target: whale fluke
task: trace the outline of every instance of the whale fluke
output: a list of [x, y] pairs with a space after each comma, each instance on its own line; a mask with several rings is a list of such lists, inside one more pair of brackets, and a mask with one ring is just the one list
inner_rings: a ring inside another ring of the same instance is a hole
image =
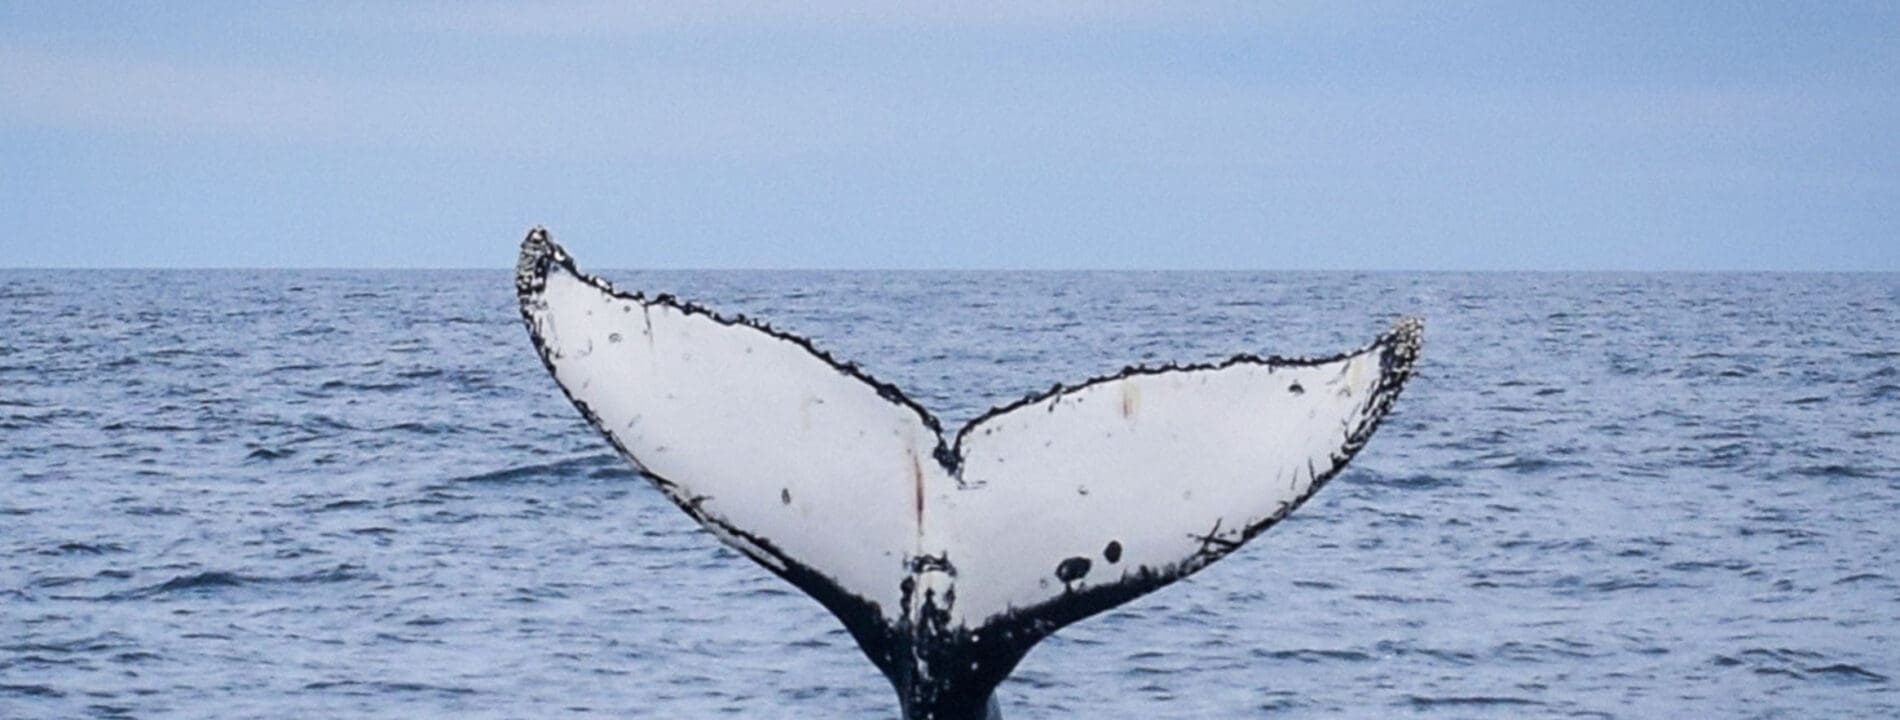
[[837, 616], [897, 692], [906, 720], [969, 720], [996, 716], [992, 692], [1036, 643], [1059, 628], [1158, 589], [1232, 552], [1298, 508], [1361, 450], [1410, 377], [1420, 348], [1422, 323], [1405, 318], [1363, 349], [1322, 359], [1238, 356], [1217, 363], [1132, 368], [998, 406], [948, 436], [933, 415], [897, 388], [819, 350], [807, 339], [667, 296], [627, 293], [582, 272], [542, 228], [524, 240], [515, 278], [522, 316], [544, 365], [584, 417], [675, 504], [727, 544], [812, 596]]

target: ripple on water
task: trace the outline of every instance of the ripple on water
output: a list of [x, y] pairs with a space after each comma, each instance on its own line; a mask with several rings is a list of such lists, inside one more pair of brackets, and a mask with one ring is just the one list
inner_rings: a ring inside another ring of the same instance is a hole
[[[857, 359], [952, 419], [1099, 368], [1257, 352], [1333, 352], [1382, 327], [1392, 312], [1421, 313], [1433, 324], [1423, 365], [1389, 422], [1331, 488], [1248, 548], [1187, 581], [1066, 631], [1028, 657], [1001, 694], [1011, 719], [1292, 715], [1335, 717], [1894, 717], [1896, 513], [1900, 513], [1900, 430], [1890, 409], [1900, 394], [1900, 283], [1892, 276], [1210, 273], [1205, 274], [627, 273], [627, 286], [664, 289], [814, 336], [841, 359]], [[523, 340], [507, 270], [465, 273], [1, 272], [0, 375], [0, 697], [0, 717], [539, 717], [558, 707], [589, 717], [827, 716], [889, 717], [890, 690], [823, 609], [702, 533], [585, 429]]]

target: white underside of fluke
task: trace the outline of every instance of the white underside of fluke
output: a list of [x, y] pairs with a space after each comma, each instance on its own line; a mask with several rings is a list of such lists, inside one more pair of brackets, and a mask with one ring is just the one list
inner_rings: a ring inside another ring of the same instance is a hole
[[933, 417], [901, 392], [819, 352], [803, 339], [663, 296], [627, 294], [581, 272], [539, 229], [525, 245], [518, 281], [524, 317], [551, 373], [584, 414], [685, 510], [743, 553], [783, 575], [808, 569], [870, 606], [888, 627], [918, 622], [919, 596], [932, 590], [950, 626], [979, 635], [989, 625], [1046, 612], [1051, 629], [1180, 578], [1231, 551], [1304, 502], [1362, 446], [1410, 373], [1421, 335], [1419, 322], [1406, 319], [1363, 350], [1318, 360], [1239, 356], [1218, 364], [1126, 370], [994, 410], [947, 438]]
[[961, 484], [936, 487], [928, 503], [938, 509], [926, 534], [935, 551], [947, 554], [961, 573], [953, 616], [973, 626], [997, 614], [1058, 599], [1066, 592], [1118, 581], [1144, 571], [1177, 575], [1197, 568], [1250, 538], [1249, 531], [1292, 510], [1340, 463], [1347, 441], [1371, 417], [1379, 360], [1363, 352], [1320, 365], [1238, 364], [1219, 369], [1134, 375], [1097, 383], [984, 419], [963, 434]]
[[898, 589], [918, 544], [918, 487], [945, 484], [945, 473], [931, 457], [938, 438], [910, 408], [885, 400], [877, 390], [821, 361], [796, 342], [667, 303], [646, 303], [614, 296], [572, 274], [551, 272], [535, 317], [557, 380], [641, 469], [675, 484], [665, 490], [718, 522], [707, 527], [758, 562], [783, 570], [780, 557], [725, 529], [736, 527], [826, 574], [848, 590], [892, 612], [899, 608]]

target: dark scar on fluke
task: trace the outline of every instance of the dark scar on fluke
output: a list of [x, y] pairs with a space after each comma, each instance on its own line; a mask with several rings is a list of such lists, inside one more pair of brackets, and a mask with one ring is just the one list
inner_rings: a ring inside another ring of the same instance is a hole
[[1055, 571], [1056, 577], [1064, 583], [1071, 583], [1081, 579], [1089, 573], [1092, 563], [1087, 557], [1075, 556], [1061, 561]]
[[1118, 563], [1122, 555], [1122, 545], [1117, 541], [1110, 541], [1105, 548], [1103, 552], [1103, 556], [1110, 564]]
[[956, 566], [950, 562], [947, 555], [938, 555], [924, 554], [911, 559], [909, 567], [914, 575], [919, 575], [929, 572], [942, 572], [954, 577], [957, 573]]

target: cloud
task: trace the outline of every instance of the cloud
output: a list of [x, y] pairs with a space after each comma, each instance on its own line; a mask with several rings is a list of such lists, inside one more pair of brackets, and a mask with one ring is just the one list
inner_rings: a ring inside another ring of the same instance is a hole
[[228, 63], [205, 57], [186, 59], [131, 57], [113, 51], [0, 48], [0, 116], [52, 126], [76, 126], [144, 137], [209, 137], [224, 141], [298, 145], [334, 143], [560, 157], [657, 154], [769, 157], [840, 153], [893, 157], [990, 151], [1026, 158], [1048, 154], [1101, 155], [1104, 145], [1121, 153], [1231, 142], [1266, 109], [1295, 105], [1251, 89], [1203, 80], [1126, 74], [1117, 68], [1044, 66], [1019, 58], [997, 58], [976, 69], [934, 58], [838, 65], [777, 66], [671, 58], [607, 59], [591, 56], [577, 64], [527, 60], [505, 73], [472, 72], [465, 66], [363, 72], [338, 61], [315, 66]]
[[712, 1], [680, 3], [632, 3], [597, 0], [539, 3], [486, 0], [473, 2], [440, 2], [394, 5], [377, 3], [325, 10], [327, 15], [366, 30], [418, 30], [544, 38], [604, 37], [705, 30], [845, 31], [927, 29], [945, 31], [1021, 29], [1079, 30], [1115, 26], [1155, 29], [1239, 17], [1296, 16], [1312, 12], [1318, 3], [1281, 3], [1269, 9], [1257, 3], [1202, 3], [1186, 6], [1177, 3], [1088, 1], [1060, 3], [1043, 3], [990, 0], [956, 3], [914, 2], [863, 3], [820, 0], [793, 3]]
[[[55, 126], [80, 126], [151, 137], [197, 136], [256, 143], [357, 145], [556, 158], [671, 156], [779, 159], [810, 155], [848, 156], [858, 165], [980, 161], [1022, 166], [1196, 169], [1216, 165], [1329, 176], [1320, 165], [1363, 179], [1398, 161], [1420, 174], [1485, 167], [1497, 174], [1536, 175], [1551, 157], [1588, 169], [1622, 158], [1652, 169], [1714, 156], [1733, 167], [1741, 150], [1838, 143], [1830, 128], [1857, 128], [1890, 112], [1829, 88], [1695, 81], [1624, 83], [1502, 82], [1474, 87], [1421, 73], [1314, 82], [1314, 64], [1275, 67], [1269, 49], [1249, 48], [1239, 67], [1169, 58], [1133, 63], [1103, 51], [1141, 47], [1125, 39], [1040, 55], [1038, 39], [967, 30], [1028, 27], [1060, 33], [1091, 24], [1151, 30], [1148, 17], [1166, 6], [1110, 3], [1027, 8], [999, 2], [962, 6], [719, 3], [636, 8], [598, 1], [540, 5], [488, 2], [434, 6], [352, 6], [318, 9], [349, 29], [312, 41], [330, 53], [298, 61], [275, 55], [244, 64], [187, 48], [141, 54], [109, 47], [0, 47], [0, 115]], [[879, 26], [957, 30], [931, 50], [908, 53], [878, 38]], [[564, 35], [661, 33], [677, 46], [707, 40], [706, 27], [718, 29], [715, 46], [685, 52], [652, 50], [660, 38], [569, 43]], [[1254, 6], [1217, 6], [1167, 20], [1208, 30]], [[745, 49], [772, 40], [831, 53], [820, 62]], [[1326, 12], [1307, 5], [1275, 6], [1275, 16], [1250, 23], [1313, 22]], [[823, 42], [797, 35], [801, 28], [851, 34]], [[426, 39], [428, 32], [492, 34], [500, 37]], [[376, 36], [363, 45], [349, 42], [356, 33]]]
[[535, 82], [527, 78], [330, 75], [292, 69], [0, 49], [0, 115], [51, 125], [81, 125], [134, 134], [197, 134], [257, 142], [383, 144], [503, 152], [554, 153], [785, 153], [865, 140], [866, 118], [876, 115], [878, 103], [848, 89], [784, 83], [781, 79], [702, 68], [656, 67], [604, 77]]

